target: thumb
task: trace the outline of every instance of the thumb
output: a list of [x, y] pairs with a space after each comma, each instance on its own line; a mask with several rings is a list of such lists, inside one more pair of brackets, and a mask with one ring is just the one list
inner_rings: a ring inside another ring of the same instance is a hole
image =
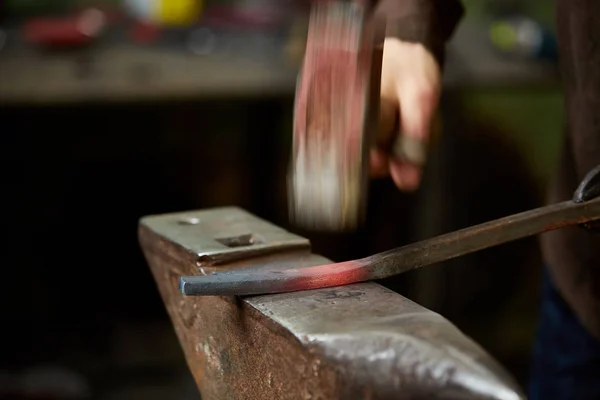
[[437, 89], [417, 86], [415, 87], [406, 87], [399, 93], [400, 105], [401, 132], [400, 137], [396, 140], [393, 153], [395, 157], [403, 161], [418, 165], [423, 165], [426, 160], [431, 129], [432, 121], [439, 99], [439, 94]]

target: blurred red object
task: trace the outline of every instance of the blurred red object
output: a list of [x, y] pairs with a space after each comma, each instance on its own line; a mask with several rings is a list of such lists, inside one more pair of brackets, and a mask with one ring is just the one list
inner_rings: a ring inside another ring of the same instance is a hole
[[154, 42], [160, 38], [161, 34], [161, 28], [153, 24], [140, 21], [135, 21], [130, 31], [130, 36], [132, 40], [136, 43], [142, 44], [146, 44]]
[[95, 9], [89, 9], [72, 16], [56, 18], [38, 18], [30, 20], [24, 24], [22, 31], [25, 39], [30, 43], [46, 47], [78, 47], [86, 45], [90, 43], [99, 36], [106, 24], [106, 16], [102, 11]]

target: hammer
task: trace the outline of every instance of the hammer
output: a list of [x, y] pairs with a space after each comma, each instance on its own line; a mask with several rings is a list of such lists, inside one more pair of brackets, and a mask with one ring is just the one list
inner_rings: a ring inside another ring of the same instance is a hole
[[385, 103], [380, 106], [380, 88], [385, 22], [374, 18], [374, 1], [367, 0], [333, 1], [322, 0], [313, 3], [310, 12], [306, 47], [302, 68], [297, 83], [294, 111], [292, 154], [288, 177], [288, 193], [290, 218], [293, 223], [307, 229], [326, 231], [354, 231], [365, 221], [369, 178], [369, 149], [376, 144], [387, 147], [398, 159], [421, 163], [424, 153], [421, 145], [400, 137], [393, 142], [381, 143], [376, 132], [396, 130], [399, 125], [396, 108]]

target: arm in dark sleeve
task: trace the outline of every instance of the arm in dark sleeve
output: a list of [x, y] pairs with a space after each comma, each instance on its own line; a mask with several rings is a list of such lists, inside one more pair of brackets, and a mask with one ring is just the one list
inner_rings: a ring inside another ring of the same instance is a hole
[[377, 5], [376, 14], [377, 18], [384, 18], [386, 22], [386, 37], [394, 37], [404, 41], [420, 43], [429, 48], [439, 61], [442, 61], [446, 41], [450, 38], [465, 12], [460, 0], [380, 0]]

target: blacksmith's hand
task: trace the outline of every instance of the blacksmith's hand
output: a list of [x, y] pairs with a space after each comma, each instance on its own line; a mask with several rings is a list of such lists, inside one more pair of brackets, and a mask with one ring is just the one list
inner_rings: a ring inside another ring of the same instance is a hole
[[371, 175], [374, 179], [390, 175], [397, 187], [404, 191], [414, 191], [420, 184], [423, 166], [427, 157], [427, 151], [434, 124], [434, 118], [439, 101], [441, 74], [439, 65], [433, 55], [422, 44], [405, 42], [394, 38], [387, 38], [384, 43], [381, 82], [381, 105], [379, 131], [380, 135], [377, 146], [372, 149], [370, 155]]

